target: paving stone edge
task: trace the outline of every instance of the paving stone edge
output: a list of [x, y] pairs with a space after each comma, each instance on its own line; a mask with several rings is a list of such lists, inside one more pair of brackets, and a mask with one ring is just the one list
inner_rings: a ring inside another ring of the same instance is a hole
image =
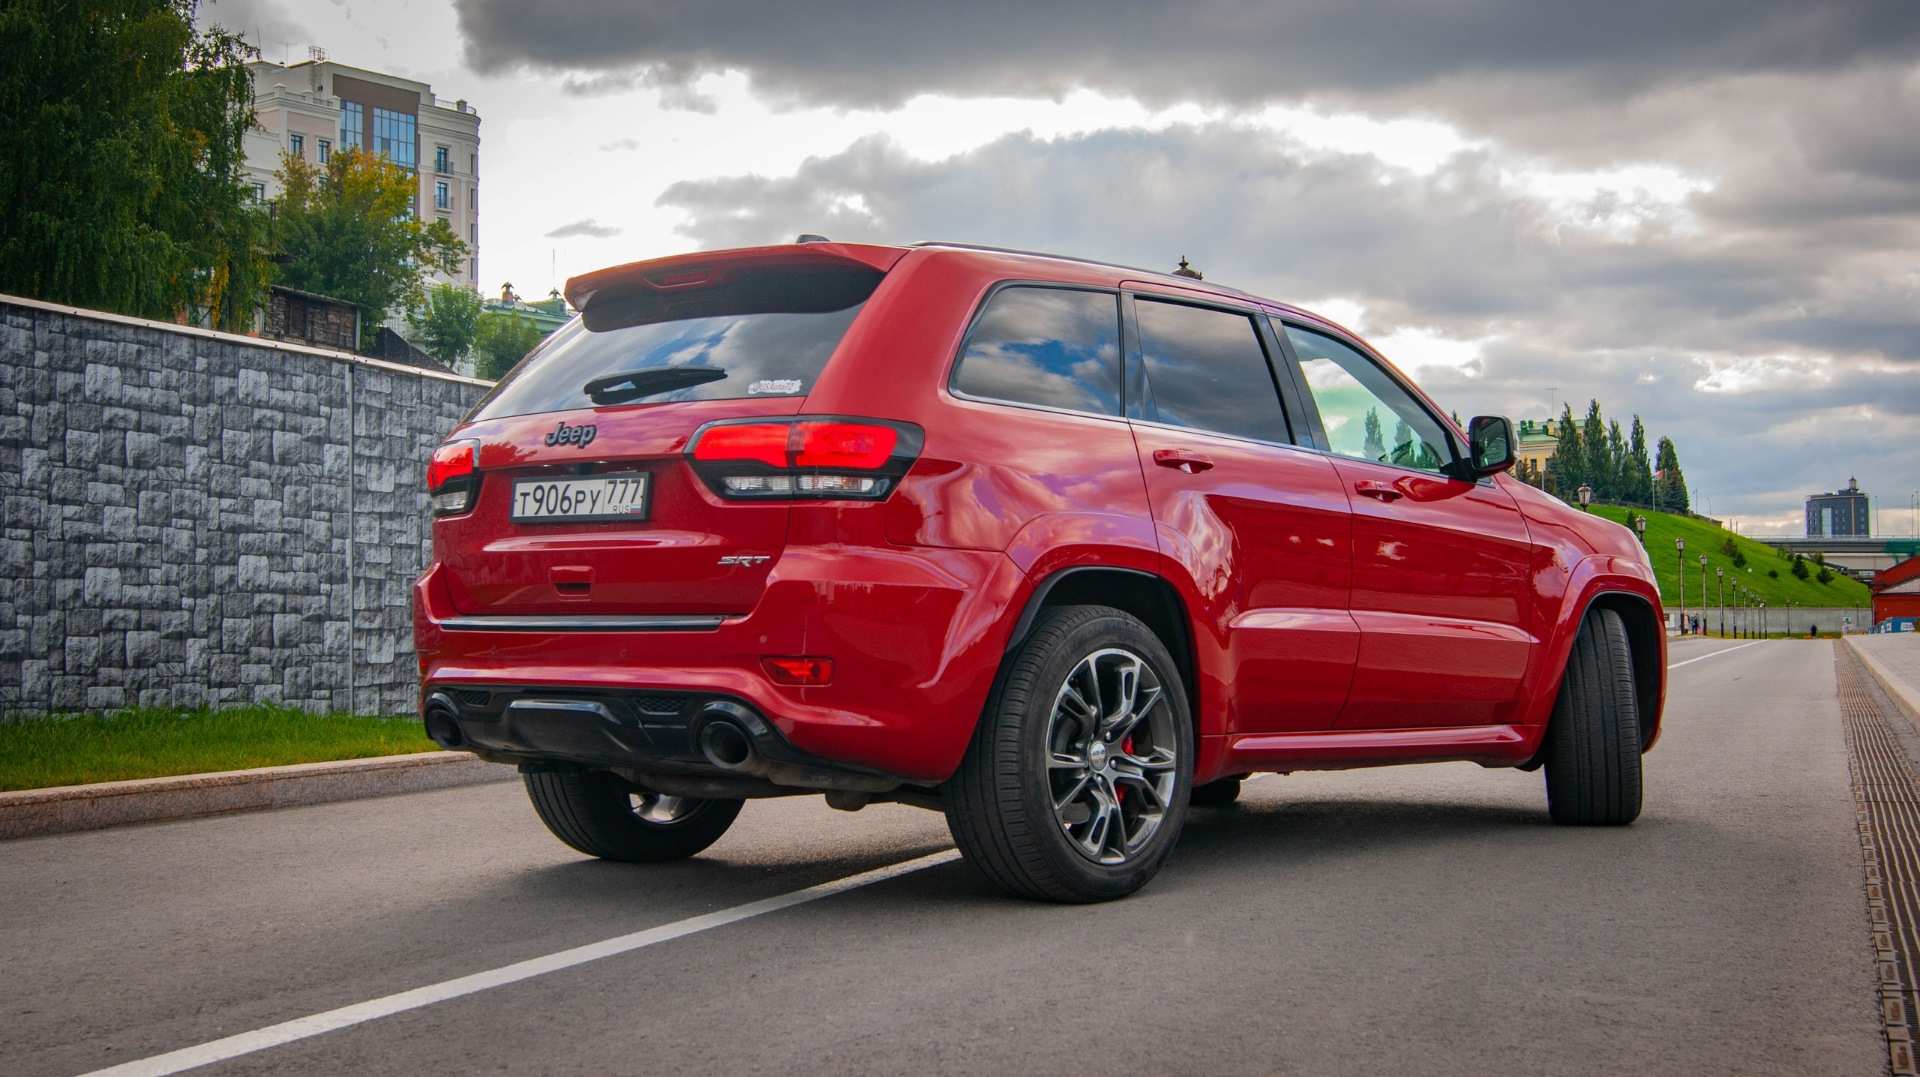
[[5, 840], [141, 823], [347, 800], [514, 779], [515, 769], [482, 761], [468, 753], [440, 751], [402, 755], [17, 791], [0, 793], [0, 840]]

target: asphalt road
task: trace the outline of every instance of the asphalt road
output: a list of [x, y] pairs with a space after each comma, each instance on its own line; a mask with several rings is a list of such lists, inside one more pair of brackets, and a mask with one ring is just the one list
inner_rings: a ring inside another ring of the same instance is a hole
[[[1453, 764], [1267, 778], [1250, 783], [1238, 807], [1196, 812], [1172, 863], [1136, 898], [1098, 907], [1058, 907], [1005, 899], [954, 862], [694, 935], [217, 1063], [193, 1073], [379, 1074], [1254, 1073], [1334, 1074], [1881, 1073], [1886, 1065], [1829, 641], [1772, 641], [1689, 663], [1738, 642], [1676, 640], [1666, 735], [1649, 757], [1646, 814], [1630, 829], [1559, 829], [1548, 822], [1541, 776]], [[514, 784], [0, 843], [0, 1070], [16, 1075], [74, 1075], [764, 898], [949, 847], [939, 816], [895, 805], [837, 814], [814, 798], [750, 803], [729, 835], [698, 860], [670, 866], [618, 866], [583, 859], [548, 837]]]

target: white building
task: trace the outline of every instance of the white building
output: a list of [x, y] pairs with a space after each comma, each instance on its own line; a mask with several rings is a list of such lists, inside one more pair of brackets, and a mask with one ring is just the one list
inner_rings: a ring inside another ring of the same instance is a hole
[[334, 150], [357, 145], [385, 155], [417, 174], [416, 212], [428, 219], [441, 218], [469, 245], [469, 260], [464, 272], [453, 277], [435, 276], [479, 290], [478, 187], [479, 116], [465, 100], [441, 104], [429, 84], [316, 59], [283, 66], [265, 61], [252, 62], [258, 128], [246, 136], [246, 169], [260, 199], [278, 198], [281, 154], [293, 154], [315, 164], [325, 163]]

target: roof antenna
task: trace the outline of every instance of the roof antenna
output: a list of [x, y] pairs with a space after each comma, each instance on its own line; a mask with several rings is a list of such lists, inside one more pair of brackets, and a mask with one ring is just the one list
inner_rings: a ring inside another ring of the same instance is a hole
[[1184, 254], [1172, 275], [1190, 278], [1196, 280], [1204, 280], [1201, 272], [1191, 267]]

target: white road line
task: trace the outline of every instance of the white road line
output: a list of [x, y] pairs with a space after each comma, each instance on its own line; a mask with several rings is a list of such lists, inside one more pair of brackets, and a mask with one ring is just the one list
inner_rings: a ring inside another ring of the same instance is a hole
[[799, 890], [493, 969], [347, 1006], [151, 1057], [90, 1072], [81, 1077], [161, 1077], [217, 1062], [614, 956], [846, 892], [958, 859], [958, 850], [948, 850]]
[[1670, 671], [1694, 663], [1734, 652], [1767, 641], [1763, 640], [1756, 640], [1749, 643], [1717, 651], [1681, 662], [1671, 664], [1666, 668]]

